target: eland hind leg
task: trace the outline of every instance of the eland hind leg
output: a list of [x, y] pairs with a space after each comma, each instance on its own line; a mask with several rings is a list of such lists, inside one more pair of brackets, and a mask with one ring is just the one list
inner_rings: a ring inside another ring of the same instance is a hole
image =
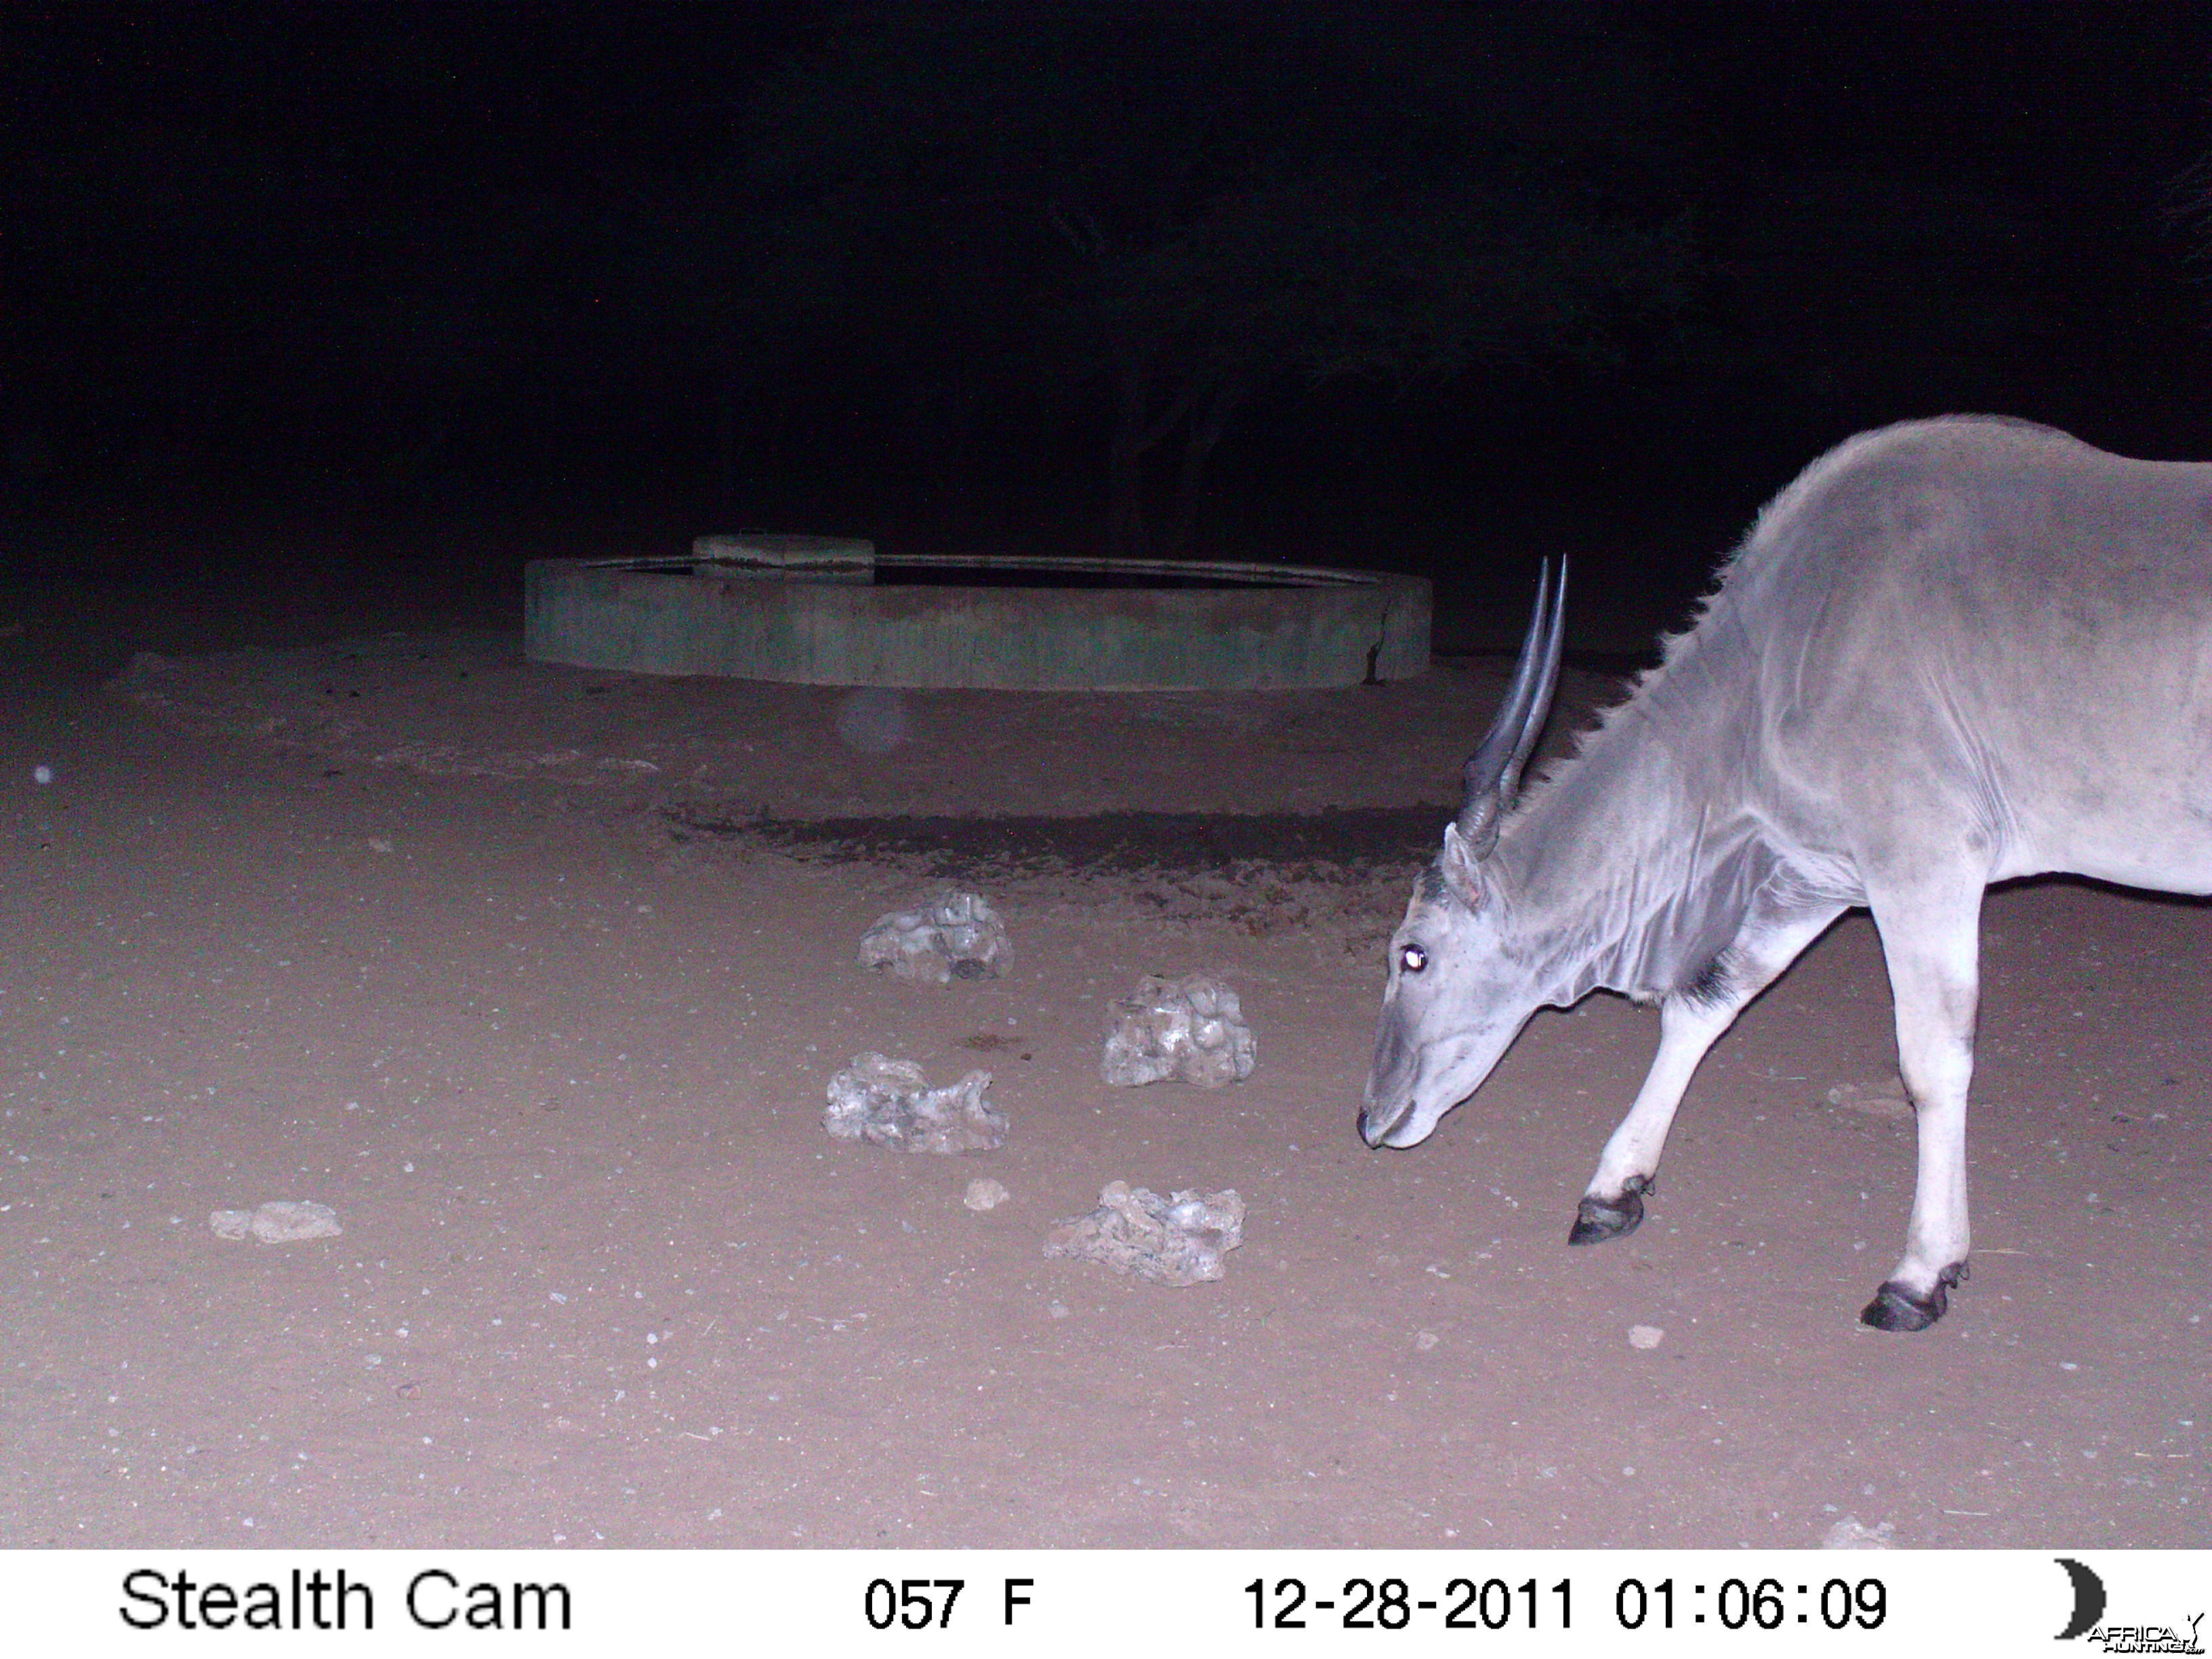
[[1632, 1233], [1644, 1218], [1644, 1196], [1656, 1192], [1656, 1175], [1667, 1134], [1689, 1081], [1705, 1054], [1747, 1005], [1844, 911], [1844, 905], [1821, 902], [1784, 906], [1758, 903], [1703, 984], [1667, 998], [1662, 1006], [1662, 1042], [1632, 1108], [1609, 1139], [1578, 1209], [1568, 1243], [1578, 1246]]
[[1879, 1329], [1905, 1332], [1925, 1329], [1946, 1312], [1948, 1291], [1969, 1278], [1970, 1221], [1965, 1156], [1965, 1118], [1972, 1074], [1978, 987], [1978, 919], [1984, 886], [1980, 872], [1953, 872], [1947, 882], [1923, 878], [1905, 891], [1869, 893], [1893, 988], [1901, 1077], [1916, 1111], [1917, 1147], [1916, 1183], [1905, 1255], [1861, 1315], [1862, 1322]]

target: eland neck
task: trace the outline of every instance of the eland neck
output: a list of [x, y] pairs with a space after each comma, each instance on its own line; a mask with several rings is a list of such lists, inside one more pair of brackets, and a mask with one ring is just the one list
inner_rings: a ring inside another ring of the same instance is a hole
[[1501, 886], [1553, 988], [1545, 1000], [1564, 1006], [1595, 988], [1607, 988], [1644, 1000], [1660, 1000], [1692, 984], [1736, 935], [1757, 886], [1774, 867], [1741, 787], [1740, 748], [1723, 699], [1680, 696], [1680, 665], [1674, 661], [1644, 678], [1632, 698], [1533, 787], [1502, 828], [1494, 854]]

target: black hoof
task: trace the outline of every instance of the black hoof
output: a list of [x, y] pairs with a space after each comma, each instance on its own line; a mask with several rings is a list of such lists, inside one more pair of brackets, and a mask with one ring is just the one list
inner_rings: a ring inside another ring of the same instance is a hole
[[1571, 1246], [1589, 1245], [1626, 1236], [1634, 1231], [1644, 1218], [1644, 1194], [1656, 1194], [1656, 1183], [1640, 1176], [1626, 1182], [1619, 1198], [1609, 1202], [1588, 1196], [1578, 1204], [1577, 1217], [1567, 1240]]
[[1917, 1332], [1929, 1328], [1946, 1313], [1948, 1304], [1948, 1289], [1965, 1282], [1969, 1276], [1968, 1264], [1961, 1261], [1942, 1270], [1928, 1297], [1917, 1297], [1895, 1280], [1886, 1282], [1859, 1316], [1862, 1323], [1872, 1328], [1897, 1333]]

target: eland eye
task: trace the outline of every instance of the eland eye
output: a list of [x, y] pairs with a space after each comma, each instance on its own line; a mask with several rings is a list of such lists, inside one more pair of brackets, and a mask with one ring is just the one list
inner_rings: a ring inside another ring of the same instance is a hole
[[1409, 944], [1402, 947], [1400, 955], [1400, 964], [1403, 973], [1418, 974], [1425, 969], [1428, 961], [1427, 953], [1419, 945]]

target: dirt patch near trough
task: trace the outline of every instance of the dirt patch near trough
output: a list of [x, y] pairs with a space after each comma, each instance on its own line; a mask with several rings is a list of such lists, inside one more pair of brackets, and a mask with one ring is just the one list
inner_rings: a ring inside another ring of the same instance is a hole
[[858, 818], [785, 821], [763, 817], [734, 820], [678, 806], [665, 814], [676, 833], [750, 836], [798, 854], [852, 860], [909, 862], [925, 873], [966, 879], [1027, 871], [1121, 876], [1161, 869], [1186, 872], [1255, 866], [1273, 871], [1359, 872], [1380, 866], [1408, 871], [1432, 852], [1448, 812], [1438, 807], [1345, 809], [1335, 812], [1221, 814], [1110, 811], [1080, 817]]
[[[505, 635], [428, 634], [308, 648], [142, 659], [110, 694], [67, 666], [41, 617], [0, 646], [0, 1038], [1, 1437], [0, 1545], [1814, 1545], [1847, 1516], [1913, 1546], [2201, 1546], [2208, 1537], [2212, 1053], [2202, 1041], [2212, 915], [2063, 883], [1992, 895], [1974, 1141], [1977, 1271], [1941, 1327], [1910, 1340], [1861, 1331], [1853, 1316], [1895, 1256], [1911, 1191], [1912, 1127], [1890, 1109], [1888, 998], [1871, 928], [1848, 919], [1747, 1015], [1698, 1076], [1644, 1229], [1592, 1251], [1565, 1248], [1576, 1196], [1649, 1060], [1656, 1018], [1608, 997], [1535, 1019], [1481, 1096], [1413, 1152], [1369, 1153], [1352, 1133], [1386, 936], [1504, 670], [1467, 664], [1412, 685], [1276, 697], [906, 697], [899, 736], [835, 692], [532, 670]], [[1223, 1279], [1172, 1290], [1042, 1255], [1043, 1239], [1117, 1177], [1155, 1190], [1237, 1188], [1250, 1207]], [[1111, 1090], [1097, 1070], [1108, 1005], [1146, 973], [1198, 970], [1235, 986], [1260, 1043], [1248, 1084]], [[914, 1059], [939, 1082], [982, 1064], [1013, 1128], [999, 1152], [940, 1160], [830, 1140], [820, 1124], [827, 1076], [867, 1048]], [[1007, 979], [918, 989], [857, 969], [861, 930], [936, 875], [972, 876], [1001, 904], [1018, 950]], [[329, 1205], [342, 1235], [273, 1245], [216, 1237], [208, 1216], [280, 1199]], [[1012, 1195], [985, 1212], [962, 1200], [986, 1176]]]

